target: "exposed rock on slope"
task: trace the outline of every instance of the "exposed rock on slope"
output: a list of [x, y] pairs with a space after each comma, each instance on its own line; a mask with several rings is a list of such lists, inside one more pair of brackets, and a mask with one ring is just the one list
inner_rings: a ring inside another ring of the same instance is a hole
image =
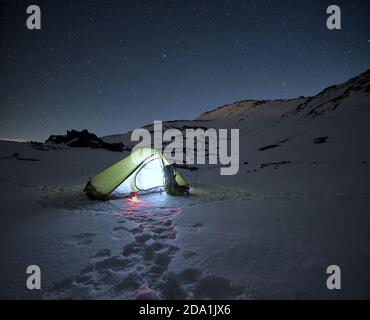
[[114, 151], [121, 152], [125, 149], [123, 143], [109, 143], [105, 142], [99, 138], [94, 134], [85, 129], [86, 130], [80, 131], [73, 130], [67, 131], [67, 135], [52, 135], [44, 142], [47, 143], [64, 144], [70, 147], [87, 147], [96, 149], [100, 148], [101, 149], [105, 149], [110, 151]]

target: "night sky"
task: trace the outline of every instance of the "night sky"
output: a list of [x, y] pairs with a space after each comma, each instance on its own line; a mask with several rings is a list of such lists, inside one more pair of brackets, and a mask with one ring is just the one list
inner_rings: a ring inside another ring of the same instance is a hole
[[[59, 134], [70, 128], [79, 129], [86, 128], [99, 135], [122, 133], [158, 120], [191, 119], [212, 108], [243, 99], [265, 99], [286, 98], [315, 94], [327, 86], [342, 82], [370, 68], [370, 1], [332, 1], [262, 0], [254, 1], [188, 0], [112, 1], [108, 0], [92, 1], [40, 1], [0, 0], [0, 138], [34, 140], [44, 140], [51, 134]], [[32, 32], [26, 28], [26, 7], [31, 4], [39, 5], [42, 11], [42, 30]], [[326, 8], [331, 4], [338, 4], [342, 10], [342, 30], [329, 31], [326, 26]]]

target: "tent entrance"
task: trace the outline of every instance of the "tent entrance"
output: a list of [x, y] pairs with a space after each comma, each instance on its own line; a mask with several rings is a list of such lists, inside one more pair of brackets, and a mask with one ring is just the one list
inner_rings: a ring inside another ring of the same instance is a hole
[[157, 191], [161, 190], [164, 186], [164, 182], [163, 163], [161, 158], [156, 154], [155, 154], [143, 162], [126, 180], [117, 187], [114, 193], [130, 193], [131, 191], [148, 192]]
[[145, 164], [139, 169], [135, 175], [135, 184], [136, 188], [140, 191], [146, 191], [162, 187], [164, 187], [164, 181], [163, 164], [160, 158], [156, 154]]

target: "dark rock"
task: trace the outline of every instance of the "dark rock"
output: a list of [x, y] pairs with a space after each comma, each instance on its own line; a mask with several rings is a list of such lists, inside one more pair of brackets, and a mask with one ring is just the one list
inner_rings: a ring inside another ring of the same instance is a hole
[[31, 141], [27, 142], [27, 143], [33, 146], [38, 146], [44, 144], [42, 142], [34, 141]]
[[274, 166], [274, 169], [277, 169], [279, 166], [292, 163], [289, 161], [283, 161], [281, 162], [277, 162], [265, 163], [261, 164], [260, 168], [266, 168], [264, 167]]
[[76, 148], [85, 147], [97, 149], [105, 149], [111, 151], [121, 152], [125, 149], [123, 143], [107, 143], [99, 138], [94, 134], [89, 132], [89, 131], [85, 129], [81, 131], [73, 130], [67, 131], [67, 135], [52, 135], [44, 142], [47, 143], [64, 144], [70, 147], [78, 147]]
[[319, 144], [326, 143], [328, 139], [327, 135], [326, 137], [319, 137], [314, 139], [314, 143], [317, 144]]
[[265, 146], [260, 148], [259, 151], [263, 151], [274, 148], [279, 147], [280, 147], [280, 144], [273, 144], [271, 145]]

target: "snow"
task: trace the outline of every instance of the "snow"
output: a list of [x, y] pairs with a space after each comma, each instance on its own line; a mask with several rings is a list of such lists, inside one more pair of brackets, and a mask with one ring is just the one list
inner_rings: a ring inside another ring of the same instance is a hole
[[[370, 134], [369, 120], [369, 72], [342, 85], [333, 87], [314, 97], [261, 102], [245, 101], [226, 106], [200, 116], [197, 120], [168, 122], [164, 125], [183, 129], [190, 127], [240, 128], [240, 170], [237, 176], [220, 176], [218, 166], [200, 166], [197, 171], [182, 170], [191, 185], [190, 197], [173, 197], [163, 193], [140, 195], [138, 202], [132, 202], [117, 193], [105, 202], [89, 200], [82, 191], [88, 179], [128, 154], [87, 148], [71, 148], [55, 144], [33, 145], [25, 143], [0, 141], [0, 190], [2, 194], [0, 211], [0, 298], [53, 299], [266, 299], [273, 298], [301, 299], [370, 298], [370, 261], [369, 204], [370, 154], [367, 141]], [[333, 264], [340, 265], [342, 272], [342, 290], [329, 291], [326, 287], [326, 268]], [[26, 267], [32, 264], [40, 265], [42, 275], [42, 290], [26, 290]], [[122, 142], [130, 146], [129, 133], [102, 138], [108, 142]], [[328, 137], [325, 143], [314, 143], [318, 137]]]
[[[339, 206], [333, 207], [333, 199], [318, 199], [279, 199], [239, 201], [227, 201], [208, 205], [207, 210], [202, 206], [198, 206], [179, 217], [177, 221], [182, 237], [178, 242], [181, 248], [171, 264], [171, 272], [180, 275], [190, 268], [202, 280], [216, 277], [227, 285], [228, 289], [222, 288], [210, 290], [208, 298], [236, 298], [242, 293], [246, 298], [255, 299], [277, 298], [290, 299], [302, 298], [307, 299], [342, 297], [361, 298], [368, 297], [369, 291], [368, 286], [364, 282], [369, 268], [370, 258], [366, 244], [370, 239], [368, 232], [368, 226], [363, 224], [363, 220], [367, 213], [368, 200], [355, 201], [343, 199], [337, 200]], [[348, 276], [343, 294], [330, 292], [325, 285], [326, 278], [325, 269], [332, 264], [339, 264], [342, 268], [342, 272]], [[198, 289], [197, 279], [192, 297], [205, 298], [204, 294], [195, 290], [206, 290], [207, 288]], [[224, 228], [220, 232], [220, 224]], [[353, 246], [354, 242], [361, 245]], [[230, 283], [225, 279], [231, 279]]]

